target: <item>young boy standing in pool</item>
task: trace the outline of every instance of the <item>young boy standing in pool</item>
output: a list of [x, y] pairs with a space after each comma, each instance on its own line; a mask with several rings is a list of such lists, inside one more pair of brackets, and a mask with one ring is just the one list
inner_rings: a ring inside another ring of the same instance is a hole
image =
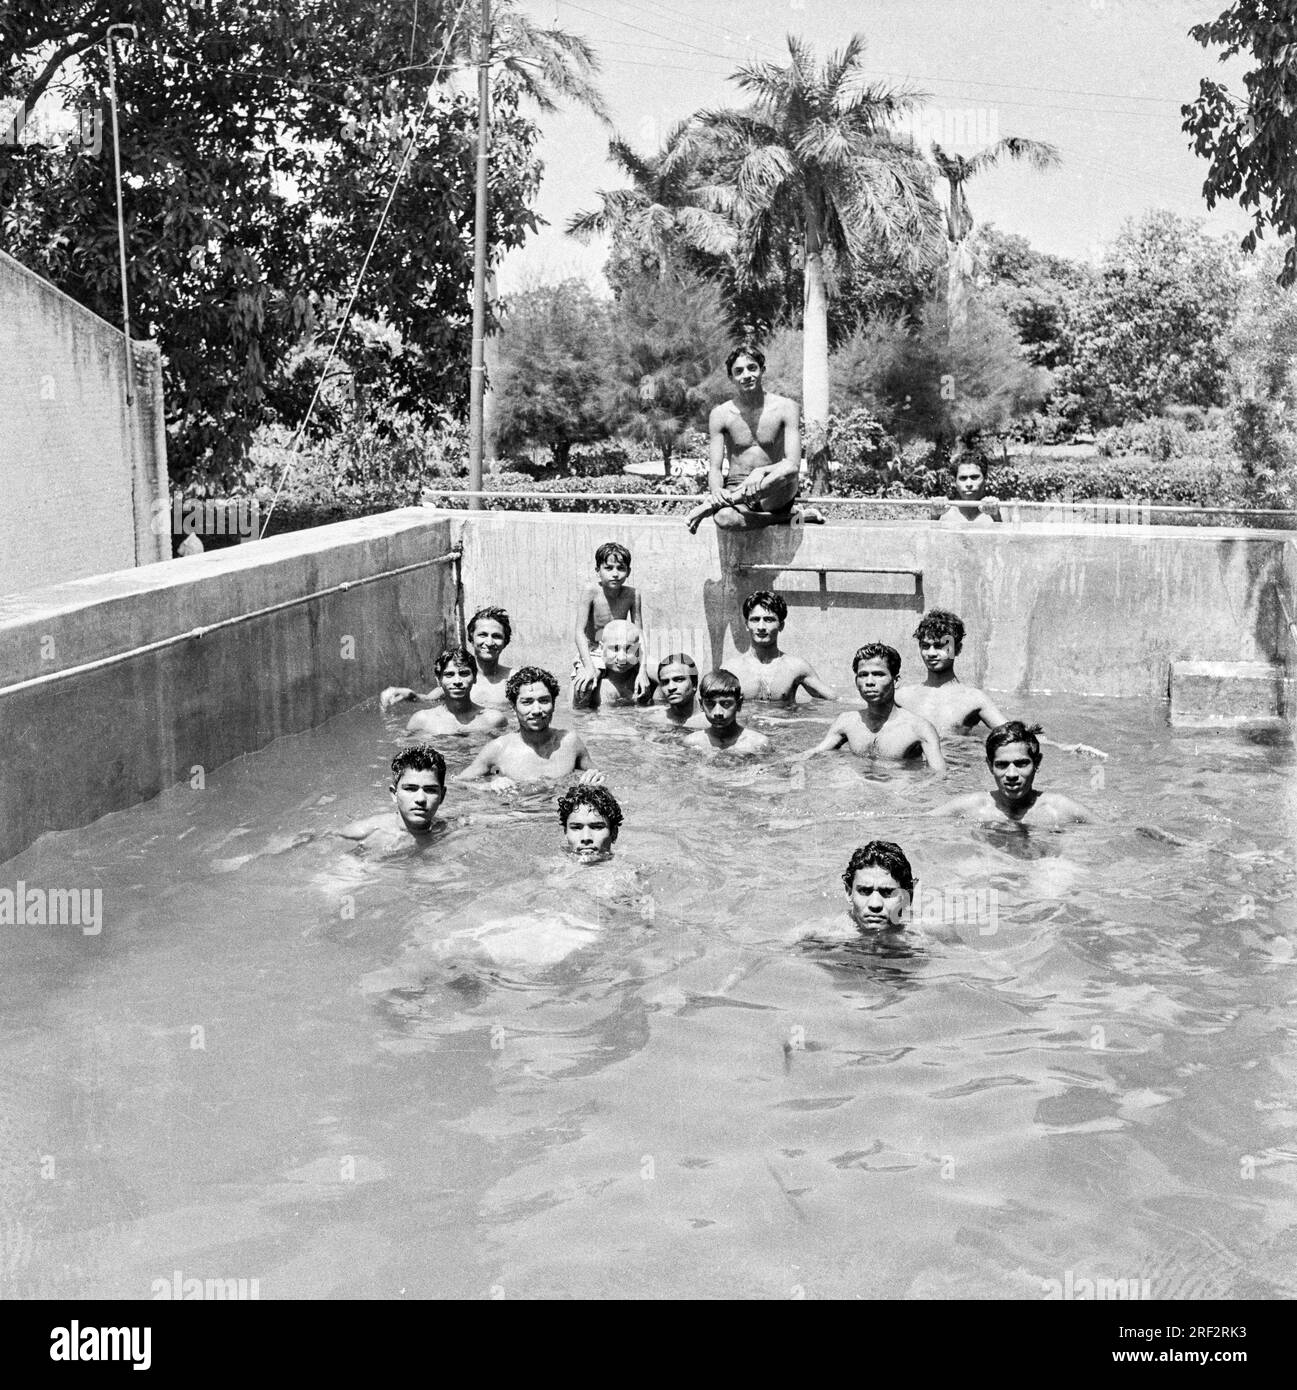
[[501, 710], [484, 708], [473, 703], [471, 693], [477, 677], [477, 663], [472, 653], [462, 646], [443, 651], [433, 666], [443, 699], [431, 708], [416, 712], [407, 724], [406, 733], [430, 736], [462, 735], [474, 732], [498, 733], [507, 727], [508, 720]]
[[[488, 606], [476, 611], [467, 625], [467, 635], [477, 663], [477, 670], [471, 693], [474, 703], [484, 708], [502, 708], [507, 704], [505, 688], [512, 669], [500, 662], [501, 653], [511, 640], [511, 626], [508, 614], [503, 608]], [[385, 709], [398, 702], [419, 700], [434, 701], [442, 698], [441, 688], [436, 686], [422, 697], [409, 687], [388, 687], [380, 695], [380, 706]]]
[[743, 703], [743, 691], [738, 678], [728, 670], [718, 669], [704, 677], [700, 686], [700, 698], [709, 728], [688, 735], [684, 746], [714, 755], [724, 752], [740, 754], [760, 754], [769, 751], [770, 743], [767, 738], [738, 724], [737, 717]]
[[697, 666], [691, 657], [684, 653], [672, 653], [662, 658], [658, 665], [656, 685], [664, 703], [655, 707], [651, 716], [654, 722], [670, 728], [695, 730], [707, 728], [706, 716], [696, 706], [699, 677]]
[[983, 691], [961, 683], [954, 670], [955, 657], [961, 651], [966, 628], [958, 616], [946, 610], [934, 609], [923, 616], [914, 633], [927, 673], [923, 684], [900, 687], [895, 694], [895, 703], [933, 724], [940, 734], [969, 733], [979, 722], [991, 729], [1005, 722], [998, 708]]
[[518, 730], [492, 740], [454, 780], [470, 781], [494, 775], [513, 784], [559, 779], [580, 771], [582, 783], [601, 783], [604, 775], [593, 768], [585, 744], [575, 732], [551, 728], [559, 684], [550, 672], [530, 666], [517, 669], [507, 682], [506, 697], [516, 712]]
[[1039, 725], [1027, 726], [1016, 720], [1005, 723], [993, 730], [986, 740], [987, 765], [995, 783], [995, 791], [960, 795], [929, 813], [933, 816], [969, 816], [984, 821], [1030, 822], [1053, 830], [1073, 823], [1092, 823], [1096, 818], [1088, 809], [1063, 794], [1035, 790], [1034, 783], [1042, 758], [1038, 737]]
[[846, 745], [857, 756], [899, 761], [915, 756], [923, 756], [935, 773], [944, 775], [946, 768], [937, 731], [929, 721], [897, 706], [894, 695], [895, 679], [901, 667], [900, 655], [886, 644], [875, 642], [859, 648], [852, 661], [858, 691], [865, 705], [861, 710], [849, 710], [836, 718], [823, 741], [799, 757], [803, 759]]
[[[643, 637], [647, 635], [639, 594], [628, 582], [631, 566], [631, 555], [628, 548], [616, 542], [605, 542], [595, 551], [596, 578], [583, 588], [578, 604], [574, 634], [578, 657], [573, 669], [573, 699], [584, 698], [597, 688], [606, 663], [603, 647], [605, 628], [615, 620], [630, 621]], [[634, 696], [639, 699], [652, 689], [647, 672], [641, 670], [635, 678]]]
[[731, 664], [742, 685], [743, 696], [748, 699], [793, 702], [799, 688], [804, 688], [814, 698], [834, 699], [834, 691], [822, 682], [808, 662], [781, 651], [778, 640], [787, 618], [787, 605], [782, 596], [771, 591], [756, 591], [743, 602], [742, 612], [751, 642], [750, 651], [733, 657]]

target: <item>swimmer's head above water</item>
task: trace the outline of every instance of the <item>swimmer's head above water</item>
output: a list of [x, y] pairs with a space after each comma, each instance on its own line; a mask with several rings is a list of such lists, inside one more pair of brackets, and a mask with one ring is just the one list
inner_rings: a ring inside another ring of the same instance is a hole
[[671, 653], [661, 658], [657, 668], [657, 683], [662, 692], [663, 698], [668, 705], [685, 705], [692, 701], [699, 685], [698, 669], [692, 657], [684, 653]]
[[441, 753], [429, 744], [416, 744], [401, 750], [391, 761], [392, 780], [389, 790], [404, 827], [411, 835], [420, 836], [429, 834], [437, 812], [445, 796], [446, 763]]
[[951, 494], [952, 500], [966, 501], [977, 501], [986, 494], [988, 473], [986, 460], [978, 454], [964, 454], [952, 465], [953, 483]]
[[897, 929], [906, 926], [915, 886], [912, 868], [904, 852], [893, 842], [874, 840], [854, 851], [842, 876], [849, 901], [849, 911], [855, 925], [862, 930]]
[[953, 664], [954, 658], [961, 651], [966, 628], [960, 618], [949, 610], [933, 609], [924, 615], [912, 635], [918, 643], [922, 658], [929, 669], [939, 671]]
[[442, 651], [434, 664], [434, 673], [445, 694], [453, 700], [467, 700], [478, 671], [477, 662], [472, 652], [466, 647], [459, 646]]
[[549, 671], [533, 666], [525, 666], [515, 670], [506, 683], [505, 692], [508, 703], [515, 709], [520, 728], [538, 732], [546, 729], [552, 719], [559, 688], [557, 680]]
[[512, 639], [511, 622], [505, 609], [494, 606], [487, 606], [475, 611], [467, 625], [467, 637], [477, 653], [479, 659], [496, 659]]
[[708, 721], [715, 728], [722, 728], [734, 723], [743, 703], [743, 695], [741, 683], [735, 675], [723, 668], [712, 671], [702, 678], [699, 688], [699, 698]]
[[558, 802], [558, 809], [568, 851], [585, 860], [608, 856], [616, 840], [623, 820], [623, 813], [615, 797], [605, 786], [576, 783], [563, 793]]
[[641, 661], [641, 635], [637, 626], [628, 620], [616, 619], [606, 624], [603, 630], [601, 641], [602, 656], [607, 670], [621, 675], [638, 667]]
[[1042, 732], [1039, 724], [1028, 726], [1014, 719], [999, 726], [990, 733], [986, 741], [986, 755], [988, 767], [1000, 793], [1010, 803], [1032, 802], [1034, 781], [1042, 759], [1038, 735]]

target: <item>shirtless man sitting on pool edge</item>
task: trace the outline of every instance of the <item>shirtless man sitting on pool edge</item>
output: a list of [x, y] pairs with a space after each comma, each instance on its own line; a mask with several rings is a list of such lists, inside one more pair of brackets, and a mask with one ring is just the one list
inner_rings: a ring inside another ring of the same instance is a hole
[[[763, 389], [764, 355], [756, 348], [738, 347], [731, 352], [726, 362], [727, 372], [734, 385], [734, 398], [715, 407], [709, 416], [709, 500], [699, 505], [685, 518], [692, 534], [706, 517], [714, 515], [716, 527], [724, 529], [753, 529], [776, 524], [822, 523], [824, 518], [816, 509], [795, 505], [800, 481], [801, 448], [798, 403]], [[728, 487], [723, 486], [722, 467], [727, 454], [729, 459]]]

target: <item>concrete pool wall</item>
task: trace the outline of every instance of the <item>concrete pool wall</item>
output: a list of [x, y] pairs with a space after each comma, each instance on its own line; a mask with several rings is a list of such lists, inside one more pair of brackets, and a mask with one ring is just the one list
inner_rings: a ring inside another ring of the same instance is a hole
[[[0, 599], [0, 862], [12, 858], [46, 830], [72, 828], [141, 801], [180, 781], [200, 786], [207, 771], [286, 734], [304, 731], [363, 701], [396, 677], [432, 684], [431, 657], [453, 631], [457, 565], [424, 563], [451, 550], [450, 523], [414, 509], [274, 538], [255, 544], [62, 584]], [[280, 604], [293, 605], [178, 642], [168, 639]], [[415, 563], [420, 567], [387, 578], [386, 573]], [[61, 680], [47, 678], [88, 665]]]
[[1293, 671], [1294, 653], [1283, 605], [1294, 612], [1297, 548], [1285, 533], [1092, 525], [950, 530], [924, 523], [857, 523], [740, 535], [718, 534], [709, 523], [693, 538], [678, 517], [449, 511], [410, 508], [181, 560], [172, 560], [0, 599], [0, 862], [12, 858], [46, 830], [76, 828], [289, 734], [310, 728], [398, 683], [427, 689], [435, 654], [457, 635], [456, 582], [462, 582], [462, 614], [489, 603], [508, 607], [516, 633], [507, 661], [545, 665], [565, 679], [573, 658], [572, 627], [579, 588], [593, 573], [593, 549], [608, 538], [627, 543], [645, 600], [653, 653], [683, 647], [703, 666], [722, 664], [746, 643], [739, 604], [753, 588], [774, 587], [790, 602], [786, 649], [805, 655], [840, 692], [851, 694], [850, 655], [865, 641], [882, 639], [902, 652], [904, 680], [920, 675], [912, 632], [922, 610], [940, 605], [960, 612], [969, 630], [959, 668], [964, 679], [1005, 693], [1060, 692], [1165, 700], [1171, 661], [1266, 662]]
[[[852, 694], [851, 656], [866, 641], [883, 640], [902, 654], [902, 681], [922, 678], [913, 631], [921, 612], [937, 606], [957, 611], [968, 629], [958, 669], [964, 681], [1018, 696], [1060, 692], [1165, 700], [1172, 661], [1265, 662], [1282, 666], [1291, 660], [1291, 644], [1279, 596], [1286, 583], [1291, 594], [1293, 541], [1283, 533], [1243, 530], [1078, 524], [950, 528], [904, 521], [779, 528], [748, 534], [719, 533], [708, 523], [692, 538], [679, 517], [446, 511], [462, 539], [465, 611], [493, 602], [509, 609], [517, 635], [506, 659], [536, 661], [562, 674], [574, 659], [572, 628], [579, 585], [593, 576], [595, 547], [604, 540], [622, 540], [633, 552], [632, 580], [642, 588], [653, 654], [683, 647], [704, 669], [747, 647], [740, 603], [753, 589], [774, 588], [789, 602], [784, 648], [807, 658], [836, 690]], [[921, 573], [855, 573], [866, 567]]]

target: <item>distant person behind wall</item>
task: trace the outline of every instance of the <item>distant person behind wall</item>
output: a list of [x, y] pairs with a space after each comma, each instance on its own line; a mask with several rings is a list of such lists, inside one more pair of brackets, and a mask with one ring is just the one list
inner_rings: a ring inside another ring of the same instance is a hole
[[932, 518], [949, 525], [973, 524], [988, 525], [1000, 521], [999, 499], [990, 492], [989, 465], [985, 454], [977, 449], [967, 449], [955, 455], [952, 461], [949, 496], [946, 502], [935, 504], [931, 512]]

